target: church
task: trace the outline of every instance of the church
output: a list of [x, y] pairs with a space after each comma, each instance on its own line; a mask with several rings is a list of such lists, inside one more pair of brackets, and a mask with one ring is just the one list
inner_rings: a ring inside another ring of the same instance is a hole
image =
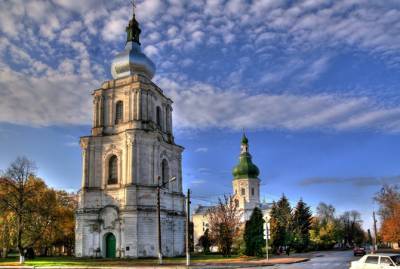
[[82, 154], [82, 179], [78, 209], [76, 213], [76, 226], [75, 255], [79, 257], [156, 257], [158, 253], [157, 208], [157, 189], [162, 183], [165, 187], [161, 189], [160, 200], [161, 236], [162, 254], [166, 256], [184, 255], [185, 231], [185, 217], [184, 196], [182, 192], [182, 174], [181, 159], [183, 148], [174, 142], [172, 119], [172, 101], [152, 80], [156, 69], [154, 64], [141, 50], [140, 36], [141, 30], [134, 14], [126, 29], [127, 37], [125, 47], [113, 60], [111, 66], [112, 80], [106, 81], [92, 93], [93, 103], [93, 118], [91, 134], [80, 138]]
[[[271, 204], [260, 201], [260, 181], [259, 176], [260, 172], [257, 166], [252, 161], [252, 157], [249, 150], [249, 140], [244, 133], [241, 141], [239, 162], [233, 169], [232, 173], [233, 177], [232, 184], [232, 197], [237, 207], [242, 214], [242, 220], [243, 222], [249, 219], [255, 207], [260, 208], [264, 217], [267, 221], [269, 220]], [[197, 244], [199, 239], [209, 227], [208, 224], [208, 210], [214, 206], [206, 206], [198, 205], [192, 216], [194, 235], [193, 233], [195, 247]]]

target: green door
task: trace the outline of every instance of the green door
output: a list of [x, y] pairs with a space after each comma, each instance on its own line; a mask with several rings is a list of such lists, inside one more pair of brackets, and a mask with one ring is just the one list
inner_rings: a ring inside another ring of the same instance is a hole
[[116, 240], [115, 236], [111, 233], [108, 233], [106, 236], [106, 257], [109, 258], [115, 258], [116, 256]]

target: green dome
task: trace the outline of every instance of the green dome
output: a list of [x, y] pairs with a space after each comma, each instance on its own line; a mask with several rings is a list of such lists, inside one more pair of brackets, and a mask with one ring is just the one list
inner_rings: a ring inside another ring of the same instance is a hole
[[248, 151], [248, 141], [247, 137], [243, 134], [241, 149], [241, 152], [239, 162], [234, 168], [232, 173], [234, 177], [234, 179], [253, 178], [258, 178], [259, 174], [259, 170], [257, 166], [253, 164], [251, 155]]

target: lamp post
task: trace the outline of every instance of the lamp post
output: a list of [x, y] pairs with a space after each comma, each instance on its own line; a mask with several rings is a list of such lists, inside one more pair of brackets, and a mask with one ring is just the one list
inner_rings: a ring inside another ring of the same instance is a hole
[[186, 216], [186, 266], [189, 266], [190, 264], [190, 235], [189, 231], [190, 225], [190, 203], [191, 205], [190, 198], [190, 189], [187, 190], [186, 205], [186, 211], [187, 209]]
[[176, 177], [173, 177], [168, 180], [169, 181], [164, 182], [160, 182], [161, 177], [159, 175], [157, 178], [157, 226], [158, 246], [158, 258], [159, 264], [162, 264], [162, 252], [161, 233], [161, 223], [160, 210], [161, 212], [160, 205], [160, 190], [166, 185], [176, 180]]

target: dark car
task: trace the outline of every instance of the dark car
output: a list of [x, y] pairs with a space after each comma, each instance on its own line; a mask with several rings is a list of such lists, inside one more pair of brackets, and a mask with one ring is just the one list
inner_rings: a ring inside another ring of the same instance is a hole
[[353, 250], [353, 252], [354, 256], [358, 256], [358, 255], [362, 256], [366, 255], [366, 248], [364, 247], [355, 247]]

